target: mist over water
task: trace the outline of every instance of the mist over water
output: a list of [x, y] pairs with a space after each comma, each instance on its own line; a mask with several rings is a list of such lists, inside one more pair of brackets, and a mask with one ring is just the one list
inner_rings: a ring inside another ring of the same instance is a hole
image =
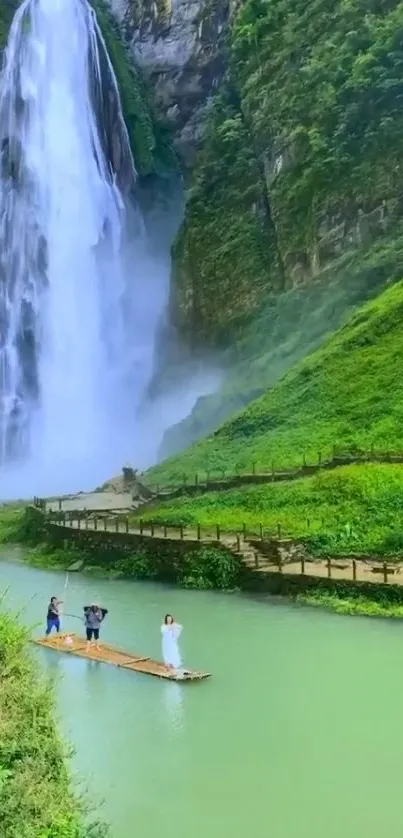
[[120, 470], [126, 460], [141, 468], [154, 461], [162, 432], [172, 422], [183, 418], [190, 408], [179, 400], [154, 405], [150, 415], [144, 396], [153, 371], [155, 340], [169, 294], [169, 246], [153, 249], [138, 207], [134, 201], [136, 175], [114, 74], [93, 9], [85, 0], [25, 0], [17, 11], [10, 33], [1, 80], [0, 113], [0, 496], [6, 497], [74, 491], [96, 485]]

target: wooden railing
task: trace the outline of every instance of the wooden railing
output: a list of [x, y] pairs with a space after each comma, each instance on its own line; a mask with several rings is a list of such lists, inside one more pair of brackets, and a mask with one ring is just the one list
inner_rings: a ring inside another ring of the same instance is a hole
[[[291, 558], [287, 561], [267, 555], [259, 550], [259, 538], [254, 534], [248, 533], [244, 525], [241, 532], [235, 533], [222, 532], [219, 524], [212, 530], [205, 531], [198, 525], [194, 528], [164, 524], [160, 525], [151, 522], [146, 524], [140, 520], [138, 528], [131, 526], [129, 517], [120, 515], [94, 514], [90, 517], [82, 511], [46, 512], [46, 519], [51, 523], [77, 530], [106, 532], [152, 539], [199, 542], [206, 545], [213, 544], [225, 547], [236, 553], [245, 561], [245, 556], [252, 548], [254, 552], [253, 564], [246, 562], [252, 569], [296, 575], [326, 577], [330, 579], [389, 583], [391, 576], [396, 584], [403, 584], [403, 568], [397, 564], [391, 564], [386, 561], [372, 561], [357, 557], [316, 560], [310, 559], [303, 555]], [[275, 542], [279, 546], [285, 542], [277, 535], [266, 539], [266, 543]], [[261, 530], [260, 542], [263, 548], [265, 543], [264, 534]]]
[[143, 478], [143, 485], [153, 493], [153, 499], [166, 499], [177, 496], [182, 493], [194, 493], [198, 491], [211, 491], [230, 488], [234, 485], [254, 484], [293, 480], [311, 476], [322, 470], [330, 470], [348, 465], [377, 464], [403, 464], [403, 452], [386, 450], [380, 452], [373, 448], [368, 451], [348, 452], [337, 452], [335, 448], [328, 458], [319, 451], [315, 462], [308, 462], [307, 456], [303, 454], [300, 463], [289, 467], [277, 468], [274, 461], [269, 465], [262, 465], [255, 461], [247, 468], [240, 465], [235, 467], [235, 471], [231, 472], [224, 469], [215, 469], [207, 468], [192, 475], [184, 473], [181, 482], [164, 485], [157, 483], [145, 483]]

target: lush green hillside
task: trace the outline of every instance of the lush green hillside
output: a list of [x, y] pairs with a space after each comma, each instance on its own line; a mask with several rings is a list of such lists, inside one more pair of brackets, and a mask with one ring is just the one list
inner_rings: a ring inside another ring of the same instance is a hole
[[211, 436], [192, 446], [182, 454], [167, 460], [150, 471], [149, 479], [158, 483], [182, 482], [184, 474], [192, 478], [197, 471], [251, 469], [254, 462], [256, 471], [301, 463], [304, 455], [308, 462], [317, 462], [319, 451], [325, 458], [334, 448], [352, 451], [359, 449], [403, 449], [403, 283], [398, 283], [361, 308], [324, 346], [297, 364], [267, 393], [225, 424]]
[[246, 486], [221, 492], [214, 491], [194, 497], [185, 496], [138, 512], [143, 520], [177, 525], [181, 524], [194, 528], [199, 524], [205, 531], [214, 533], [216, 524], [220, 524], [222, 531], [241, 532], [245, 523], [249, 532], [259, 534], [261, 524], [265, 533], [277, 535], [279, 524], [281, 534], [307, 539], [312, 552], [336, 555], [350, 551], [374, 553], [381, 555], [403, 555], [403, 465], [368, 465], [342, 467], [332, 471], [323, 471], [312, 477], [285, 483]]
[[49, 685], [40, 680], [28, 651], [28, 635], [3, 611], [0, 616], [0, 831], [2, 838], [93, 838], [100, 835], [98, 828], [85, 827], [80, 807], [72, 793], [65, 760], [65, 751], [55, 729], [53, 718], [54, 708], [52, 691]]

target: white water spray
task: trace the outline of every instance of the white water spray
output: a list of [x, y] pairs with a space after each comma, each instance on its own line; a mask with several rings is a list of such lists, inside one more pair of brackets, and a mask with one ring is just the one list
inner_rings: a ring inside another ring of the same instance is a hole
[[23, 494], [74, 490], [109, 477], [127, 458], [133, 461], [143, 446], [136, 437], [136, 414], [152, 371], [154, 338], [168, 295], [168, 267], [150, 256], [140, 214], [134, 207], [128, 216], [126, 193], [134, 186], [135, 172], [115, 78], [93, 10], [86, 0], [24, 0], [15, 16], [10, 33], [1, 82], [0, 111], [0, 466], [7, 475], [0, 489], [10, 485], [9, 492]]

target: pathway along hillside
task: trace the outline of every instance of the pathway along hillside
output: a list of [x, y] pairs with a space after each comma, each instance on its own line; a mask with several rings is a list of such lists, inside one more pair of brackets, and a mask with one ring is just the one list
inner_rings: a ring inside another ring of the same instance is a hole
[[303, 544], [294, 539], [277, 537], [267, 538], [249, 535], [245, 533], [221, 534], [218, 526], [215, 534], [202, 533], [199, 526], [196, 530], [182, 527], [157, 526], [150, 524], [148, 529], [143, 524], [136, 528], [130, 525], [128, 516], [117, 511], [112, 513], [104, 508], [96, 509], [63, 509], [64, 504], [62, 498], [48, 504], [36, 498], [36, 505], [40, 507], [50, 523], [59, 526], [67, 531], [76, 530], [97, 531], [102, 538], [101, 532], [118, 534], [163, 542], [187, 542], [195, 545], [222, 546], [241, 559], [247, 568], [255, 573], [278, 573], [295, 576], [301, 575], [354, 582], [365, 582], [403, 585], [403, 565], [392, 564], [367, 558], [351, 557], [335, 560], [315, 560], [307, 554]]
[[323, 459], [319, 452], [317, 463], [309, 464], [304, 461], [300, 466], [295, 466], [289, 469], [275, 470], [274, 465], [270, 471], [260, 472], [253, 466], [251, 472], [246, 473], [226, 474], [220, 469], [220, 478], [211, 478], [212, 470], [206, 470], [203, 474], [195, 473], [192, 483], [188, 478], [181, 484], [170, 484], [162, 487], [158, 484], [153, 485], [145, 482], [136, 476], [133, 481], [133, 486], [138, 493], [138, 500], [143, 503], [176, 498], [187, 494], [194, 495], [211, 491], [222, 491], [239, 487], [243, 485], [259, 485], [269, 483], [295, 481], [313, 476], [321, 471], [330, 471], [345, 466], [358, 466], [368, 464], [403, 464], [403, 452], [379, 451], [372, 450], [355, 455], [343, 454], [334, 454], [330, 459]]

